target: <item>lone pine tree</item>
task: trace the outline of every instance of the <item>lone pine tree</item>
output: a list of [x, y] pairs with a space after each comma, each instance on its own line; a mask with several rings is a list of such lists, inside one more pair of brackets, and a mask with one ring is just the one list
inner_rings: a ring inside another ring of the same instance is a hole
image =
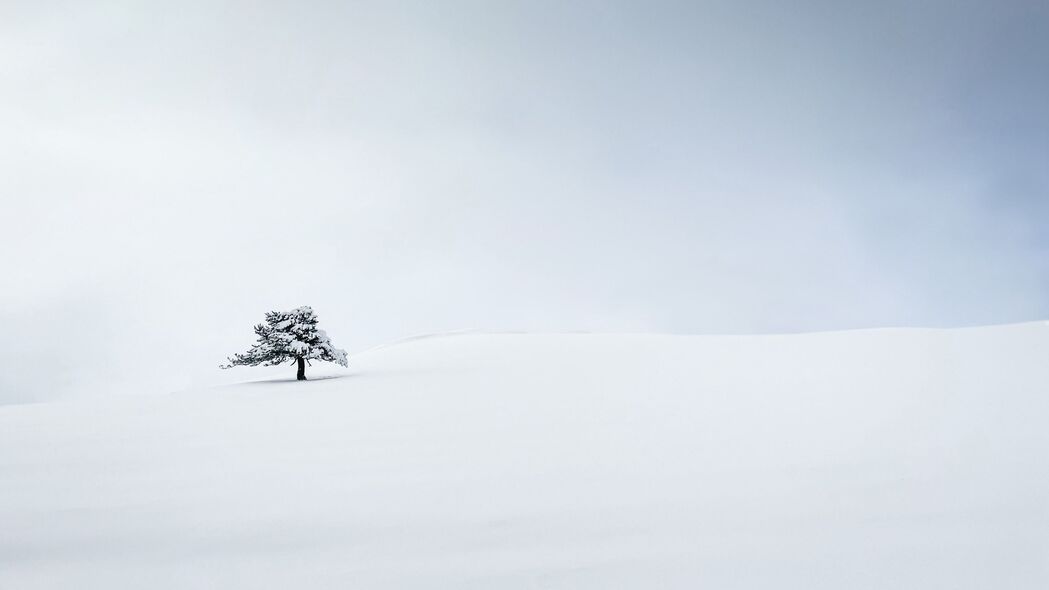
[[228, 364], [219, 366], [224, 369], [239, 365], [250, 366], [276, 366], [290, 361], [297, 364], [297, 380], [306, 380], [305, 371], [306, 364], [311, 360], [318, 360], [332, 362], [347, 367], [347, 353], [343, 350], [334, 348], [325, 331], [317, 328], [318, 319], [310, 306], [304, 306], [286, 312], [274, 311], [265, 313], [265, 323], [256, 325], [253, 330], [259, 339], [246, 353], [238, 354], [228, 358]]

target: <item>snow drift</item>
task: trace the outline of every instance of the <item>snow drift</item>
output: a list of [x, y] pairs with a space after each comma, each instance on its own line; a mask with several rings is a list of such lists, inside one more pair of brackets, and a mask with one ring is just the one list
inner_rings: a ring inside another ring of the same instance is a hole
[[1049, 326], [1040, 323], [964, 330], [885, 330], [782, 336], [517, 335], [470, 334], [412, 340], [352, 357], [349, 370], [303, 383], [279, 380], [154, 396], [0, 407], [0, 588], [746, 588], [1041, 589], [1049, 587]]

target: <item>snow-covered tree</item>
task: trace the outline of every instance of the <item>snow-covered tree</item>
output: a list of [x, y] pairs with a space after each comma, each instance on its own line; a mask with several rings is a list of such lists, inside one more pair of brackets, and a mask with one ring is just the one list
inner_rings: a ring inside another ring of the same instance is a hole
[[258, 324], [253, 328], [259, 340], [246, 353], [236, 354], [228, 359], [229, 363], [220, 367], [226, 369], [239, 365], [252, 366], [274, 366], [289, 362], [297, 363], [297, 380], [306, 380], [305, 373], [306, 364], [311, 360], [329, 361], [347, 367], [347, 353], [343, 350], [334, 348], [325, 331], [317, 328], [318, 319], [310, 306], [304, 306], [286, 312], [274, 311], [265, 313], [265, 324]]

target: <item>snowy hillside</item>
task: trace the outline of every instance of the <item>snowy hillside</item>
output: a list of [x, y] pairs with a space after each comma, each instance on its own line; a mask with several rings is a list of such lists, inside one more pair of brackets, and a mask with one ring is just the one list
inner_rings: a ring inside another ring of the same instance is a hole
[[536, 588], [1043, 589], [1049, 587], [1049, 325], [1040, 323], [964, 330], [885, 330], [788, 336], [459, 335], [411, 340], [350, 357], [350, 369], [312, 370], [312, 382], [269, 381], [165, 395], [0, 407], [0, 589], [45, 588], [356, 588]]

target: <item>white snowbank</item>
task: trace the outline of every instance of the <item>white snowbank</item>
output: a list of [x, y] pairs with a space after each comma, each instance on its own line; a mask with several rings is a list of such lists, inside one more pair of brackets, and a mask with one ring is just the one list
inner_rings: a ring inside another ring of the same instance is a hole
[[1040, 589], [1049, 585], [1049, 325], [1036, 324], [961, 330], [886, 330], [790, 336], [718, 337], [623, 335], [464, 335], [414, 340], [353, 357], [343, 377], [256, 383], [161, 396], [0, 407], [0, 588], [246, 588], [543, 588]]

